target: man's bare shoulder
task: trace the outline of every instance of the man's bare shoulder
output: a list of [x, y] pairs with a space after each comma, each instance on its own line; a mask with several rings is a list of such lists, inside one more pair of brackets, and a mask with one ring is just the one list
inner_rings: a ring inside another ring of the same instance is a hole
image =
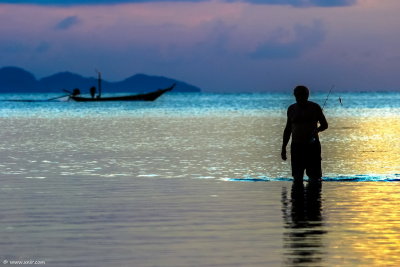
[[287, 112], [288, 116], [289, 116], [295, 112], [296, 106], [298, 104], [295, 103], [293, 104], [292, 104], [288, 107]]
[[308, 101], [309, 105], [316, 108], [321, 109], [320, 105], [314, 102], [310, 101]]
[[289, 111], [290, 110], [296, 109], [295, 108], [297, 104], [298, 103], [293, 103], [295, 104], [291, 104], [288, 108], [287, 110]]

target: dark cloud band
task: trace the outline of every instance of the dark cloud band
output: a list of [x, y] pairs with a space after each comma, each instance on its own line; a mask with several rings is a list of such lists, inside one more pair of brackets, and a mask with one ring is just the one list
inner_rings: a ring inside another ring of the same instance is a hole
[[[205, 2], [208, 0], [0, 0], [0, 4], [2, 3], [15, 4], [24, 4], [47, 5], [103, 5], [107, 4], [108, 5], [126, 3], [135, 3], [158, 2]], [[245, 2], [257, 4], [278, 5], [288, 5], [297, 7], [318, 6], [323, 7], [346, 6], [354, 5], [358, 0], [226, 0], [226, 2]]]
[[[158, 2], [182, 2], [186, 0], [0, 0], [0, 5], [1, 3], [16, 4], [24, 4], [47, 5], [109, 5], [127, 3], [135, 3]], [[205, 0], [203, 0], [188, 0], [191, 2], [201, 2]]]
[[[298, 7], [316, 6], [325, 7], [346, 6], [350, 6], [356, 4], [357, 0], [245, 0], [242, 2], [247, 2], [257, 4], [281, 5], [288, 5]], [[241, 0], [227, 0], [230, 2], [236, 2]]]

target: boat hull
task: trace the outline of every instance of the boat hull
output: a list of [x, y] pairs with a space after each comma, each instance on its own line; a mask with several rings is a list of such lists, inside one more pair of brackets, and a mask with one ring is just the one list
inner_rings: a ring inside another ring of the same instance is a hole
[[156, 91], [148, 93], [124, 96], [109, 97], [91, 98], [77, 96], [71, 95], [70, 98], [71, 99], [78, 102], [96, 102], [117, 101], [154, 101], [162, 95], [167, 92], [172, 90], [174, 88], [175, 84], [170, 87], [165, 89], [160, 89]]

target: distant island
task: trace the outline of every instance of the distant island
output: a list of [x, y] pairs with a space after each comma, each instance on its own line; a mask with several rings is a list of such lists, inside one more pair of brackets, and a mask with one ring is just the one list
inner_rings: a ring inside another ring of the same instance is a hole
[[[88, 92], [90, 87], [97, 86], [97, 78], [93, 77], [84, 77], [78, 74], [72, 73], [67, 71], [54, 74], [50, 76], [37, 80], [33, 74], [19, 67], [4, 67], [0, 69], [0, 93], [60, 93], [63, 89], [72, 90], [77, 87], [84, 93]], [[197, 87], [184, 82], [161, 76], [154, 76], [143, 74], [136, 74], [124, 80], [116, 82], [102, 81], [103, 93], [115, 93], [142, 92], [143, 93], [170, 86], [174, 83], [177, 83], [174, 92], [201, 92], [201, 89]]]

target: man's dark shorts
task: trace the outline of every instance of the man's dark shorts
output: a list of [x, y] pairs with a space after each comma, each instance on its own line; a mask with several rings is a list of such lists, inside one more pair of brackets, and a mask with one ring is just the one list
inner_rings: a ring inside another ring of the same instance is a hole
[[306, 171], [307, 176], [312, 179], [319, 179], [322, 177], [321, 158], [321, 147], [320, 142], [317, 140], [312, 143], [291, 143], [291, 154], [292, 176], [295, 178], [302, 178], [304, 175], [304, 171]]

